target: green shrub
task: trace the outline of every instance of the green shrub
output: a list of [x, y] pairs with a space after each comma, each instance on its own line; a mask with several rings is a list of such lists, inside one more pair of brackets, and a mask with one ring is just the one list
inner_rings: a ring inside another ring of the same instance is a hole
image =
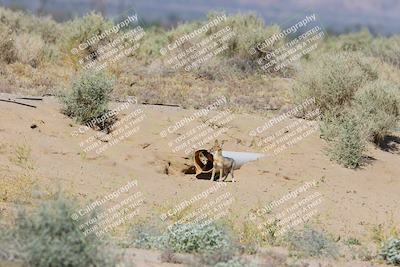
[[350, 238], [346, 240], [345, 243], [350, 246], [360, 246], [361, 244], [361, 242], [356, 238]]
[[36, 67], [42, 60], [44, 55], [45, 45], [42, 39], [39, 35], [23, 33], [17, 36], [15, 41], [15, 45], [17, 54], [18, 61], [24, 64], [28, 64], [32, 66], [32, 67]]
[[[79, 49], [79, 45], [87, 43], [87, 41], [93, 37], [100, 35], [106, 31], [112, 29], [113, 25], [112, 21], [104, 19], [101, 14], [93, 13], [93, 12], [81, 18], [77, 18], [65, 24], [64, 32], [62, 43], [62, 49], [68, 57], [75, 63], [80, 59], [93, 53], [97, 52], [98, 48], [110, 42], [116, 35], [112, 32], [99, 41], [95, 41], [87, 46], [84, 45], [82, 46], [83, 50]], [[71, 54], [71, 50], [75, 48], [80, 52], [75, 55]]]
[[[214, 74], [220, 72], [224, 75], [230, 74], [235, 75], [235, 71], [243, 73], [259, 71], [260, 67], [257, 63], [257, 59], [263, 57], [269, 52], [283, 44], [283, 40], [279, 41], [270, 48], [261, 50], [257, 49], [255, 54], [252, 55], [249, 50], [275, 34], [280, 33], [280, 28], [276, 25], [266, 26], [263, 19], [254, 14], [251, 13], [247, 14], [237, 14], [228, 16], [217, 24], [209, 28], [206, 32], [184, 42], [180, 47], [175, 50], [176, 55], [191, 46], [195, 45], [210, 36], [228, 27], [231, 31], [221, 35], [221, 39], [226, 36], [231, 32], [235, 34], [225, 41], [217, 40], [219, 49], [223, 44], [228, 47], [216, 56], [202, 64], [200, 68], [195, 68], [199, 72], [197, 76], [206, 77], [210, 77], [214, 80]], [[183, 36], [203, 27], [207, 23], [224, 16], [223, 12], [210, 12], [206, 21], [198, 21], [182, 24], [176, 28], [166, 33], [168, 43], [171, 43]]]
[[377, 72], [361, 57], [358, 54], [343, 52], [336, 54], [323, 54], [319, 60], [307, 63], [303, 71], [299, 72], [293, 88], [293, 98], [295, 102], [299, 104], [312, 97], [315, 97], [315, 106], [309, 109], [319, 108], [323, 115], [328, 111], [335, 113], [340, 113], [345, 107], [349, 106], [352, 101], [357, 90], [365, 84], [370, 81], [377, 79]]
[[212, 251], [216, 249], [221, 249], [232, 246], [232, 242], [231, 238], [223, 228], [213, 224], [204, 225], [194, 224], [180, 224], [178, 225], [173, 225], [170, 230], [163, 233], [158, 232], [155, 228], [139, 225], [134, 228], [132, 232], [132, 236], [134, 240], [132, 244], [136, 247], [149, 249], [153, 248], [160, 249], [168, 249], [174, 252], [203, 252]]
[[133, 240], [131, 244], [135, 247], [137, 248], [146, 249], [167, 249], [165, 237], [156, 227], [146, 224], [137, 224], [131, 229], [130, 234], [130, 235]]
[[211, 251], [216, 249], [220, 249], [231, 246], [231, 241], [230, 237], [225, 230], [218, 226], [214, 224], [210, 224], [205, 226], [194, 224], [184, 224], [180, 225], [174, 225], [168, 233], [166, 240], [167, 244], [169, 248], [176, 252], [190, 252]]
[[[269, 47], [260, 49], [256, 48], [256, 47], [275, 34], [279, 34], [281, 29], [276, 25], [266, 26], [263, 19], [253, 13], [239, 14], [228, 16], [226, 20], [220, 23], [215, 27], [209, 30], [207, 33], [209, 35], [213, 34], [229, 26], [230, 30], [236, 34], [226, 42], [228, 49], [221, 53], [218, 59], [221, 71], [225, 73], [230, 71], [235, 76], [235, 70], [239, 70], [239, 73], [258, 72], [264, 72], [258, 63], [258, 60], [264, 57], [275, 49], [284, 45], [284, 40], [279, 40]], [[208, 20], [210, 21], [223, 14], [218, 12], [211, 12], [208, 16]], [[250, 51], [251, 48], [255, 48], [256, 53], [251, 55]], [[278, 70], [278, 74], [283, 74], [287, 69]], [[264, 60], [263, 64], [268, 63]], [[270, 68], [272, 70], [274, 66]]]
[[329, 129], [331, 137], [332, 138], [328, 152], [332, 160], [334, 160], [348, 168], [355, 168], [361, 165], [363, 157], [363, 153], [365, 149], [365, 134], [363, 133], [362, 126], [359, 119], [356, 115], [349, 113], [345, 115], [338, 118], [335, 118], [328, 123], [330, 124], [325, 124], [325, 128]]
[[147, 61], [148, 60], [161, 57], [160, 56], [160, 49], [166, 45], [168, 44], [167, 37], [167, 35], [164, 29], [160, 27], [157, 27], [153, 26], [153, 27], [146, 29], [146, 38], [141, 39], [141, 44], [138, 50], [138, 56], [142, 59]]
[[368, 46], [369, 48], [373, 40], [373, 37], [367, 28], [360, 31], [352, 33], [346, 34], [341, 35], [334, 39], [334, 47], [342, 51], [364, 51]]
[[[213, 34], [228, 26], [230, 27], [235, 34], [233, 38], [229, 39], [228, 44], [228, 50], [222, 54], [229, 58], [236, 57], [246, 60], [253, 60], [257, 58], [257, 56], [265, 56], [265, 53], [260, 53], [256, 55], [252, 55], [249, 53], [249, 49], [254, 47], [275, 34], [279, 34], [280, 28], [276, 25], [266, 26], [263, 19], [255, 14], [249, 13], [245, 14], [238, 14], [227, 16], [226, 20], [220, 23], [215, 27], [210, 29], [207, 33], [209, 35]], [[217, 17], [222, 15], [222, 13], [216, 12], [212, 12], [208, 14], [208, 20], [211, 21]], [[281, 40], [275, 44], [274, 49], [279, 44], [284, 44]], [[267, 50], [263, 51], [267, 53]]]
[[10, 226], [9, 223], [4, 222], [0, 222], [0, 264], [2, 260], [3, 261], [22, 261], [24, 258], [23, 247], [23, 243], [20, 243], [15, 240], [15, 234], [10, 230]]
[[20, 213], [16, 220], [15, 224], [8, 232], [8, 244], [19, 252], [18, 258], [21, 258], [31, 266], [45, 267], [58, 266], [74, 266], [78, 267], [95, 266], [115, 266], [115, 254], [108, 252], [104, 253], [104, 243], [98, 240], [93, 234], [85, 237], [78, 224], [70, 217], [77, 207], [71, 202], [60, 197], [59, 198], [42, 205], [37, 213], [31, 214], [24, 212]]
[[400, 265], [400, 239], [396, 238], [390, 238], [387, 242], [382, 249], [380, 254], [387, 262], [387, 263], [395, 265]]
[[400, 88], [387, 82], [378, 80], [378, 81], [368, 84], [358, 92], [355, 97], [356, 109], [361, 119], [361, 123], [366, 130], [368, 137], [378, 144], [381, 143], [385, 135], [386, 135], [396, 128], [400, 120]]
[[72, 83], [72, 91], [70, 95], [61, 97], [64, 104], [63, 113], [70, 117], [75, 118], [78, 123], [86, 124], [97, 118], [99, 122], [95, 121], [96, 125], [101, 129], [107, 128], [113, 122], [114, 117], [105, 116], [106, 120], [100, 120], [101, 117], [109, 112], [108, 105], [110, 99], [110, 95], [113, 89], [114, 81], [109, 76], [102, 72], [85, 72]]
[[321, 131], [320, 137], [326, 140], [327, 141], [333, 141], [337, 136], [339, 131], [340, 123], [340, 118], [341, 114], [335, 114], [334, 112], [328, 111], [322, 116], [321, 115], [321, 120], [319, 123], [320, 133]]
[[294, 232], [294, 231], [287, 233], [286, 240], [292, 250], [299, 252], [307, 256], [316, 257], [325, 256], [336, 257], [338, 254], [338, 250], [334, 242], [330, 239], [322, 232], [317, 231], [313, 229], [309, 226], [306, 226], [302, 231]]

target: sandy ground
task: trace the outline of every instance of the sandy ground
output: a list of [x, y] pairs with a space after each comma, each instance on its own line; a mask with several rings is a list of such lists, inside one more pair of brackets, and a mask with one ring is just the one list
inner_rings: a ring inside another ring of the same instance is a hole
[[[202, 123], [199, 118], [162, 139], [160, 132], [197, 111], [177, 108], [154, 107], [132, 104], [118, 115], [120, 121], [130, 113], [141, 108], [145, 116], [136, 132], [99, 154], [94, 150], [85, 153], [79, 144], [98, 132], [91, 129], [82, 134], [75, 134], [80, 126], [69, 118], [60, 113], [60, 106], [53, 97], [45, 97], [43, 101], [22, 101], [26, 103], [37, 105], [36, 109], [0, 101], [0, 178], [14, 177], [18, 174], [27, 173], [33, 178], [38, 190], [35, 195], [45, 195], [59, 188], [85, 203], [101, 198], [133, 180], [138, 180], [137, 189], [143, 193], [145, 200], [140, 212], [139, 217], [159, 217], [163, 210], [167, 209], [202, 192], [215, 185], [213, 181], [196, 179], [193, 175], [185, 175], [180, 171], [192, 163], [191, 154], [186, 155], [182, 150], [174, 153], [168, 143]], [[318, 183], [303, 196], [316, 192], [322, 193], [323, 201], [318, 208], [318, 213], [310, 218], [310, 222], [333, 234], [337, 238], [355, 237], [362, 241], [370, 239], [372, 228], [380, 224], [387, 228], [400, 223], [400, 214], [398, 210], [400, 203], [399, 191], [400, 185], [400, 161], [398, 150], [384, 151], [371, 145], [368, 148], [369, 163], [357, 170], [346, 169], [329, 160], [323, 150], [326, 144], [315, 131], [291, 147], [274, 156], [269, 150], [264, 158], [248, 163], [235, 172], [236, 183], [226, 182], [220, 192], [229, 192], [234, 198], [233, 204], [228, 207], [228, 218], [238, 225], [245, 220], [250, 213], [313, 180]], [[228, 123], [227, 132], [217, 138], [225, 141], [223, 149], [234, 151], [261, 152], [261, 148], [255, 145], [259, 139], [249, 136], [249, 132], [267, 121], [266, 117], [247, 114], [235, 114], [233, 120]], [[23, 164], [16, 159], [17, 148], [22, 146], [30, 152], [29, 159]], [[10, 201], [2, 199], [0, 211], [6, 214], [13, 211]], [[215, 141], [211, 140], [204, 148], [209, 149]], [[294, 122], [298, 119], [288, 119], [285, 124]], [[122, 103], [114, 103], [115, 108]], [[2, 99], [10, 96], [3, 94]]]

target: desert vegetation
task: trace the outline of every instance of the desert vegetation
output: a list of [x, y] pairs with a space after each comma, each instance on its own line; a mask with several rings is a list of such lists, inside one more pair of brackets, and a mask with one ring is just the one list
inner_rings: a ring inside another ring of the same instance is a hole
[[[109, 67], [106, 73], [88, 74], [78, 62], [80, 57], [87, 56], [124, 33], [122, 31], [108, 35], [85, 50], [86, 55], [74, 55], [71, 50], [95, 35], [102, 34], [117, 23], [94, 13], [63, 23], [57, 23], [49, 18], [38, 18], [32, 15], [0, 8], [1, 34], [2, 87], [4, 91], [14, 90], [34, 94], [53, 93], [64, 96], [65, 113], [83, 124], [107, 112], [106, 102], [113, 98], [133, 95], [145, 102], [165, 102], [178, 104], [184, 107], [200, 107], [210, 103], [218, 95], [228, 96], [229, 108], [240, 111], [264, 114], [270, 110], [286, 108], [314, 96], [316, 100], [315, 105], [322, 112], [321, 123], [322, 136], [328, 143], [330, 157], [345, 166], [354, 168], [362, 164], [366, 142], [371, 141], [378, 145], [398, 126], [399, 118], [398, 55], [400, 41], [398, 37], [374, 37], [366, 29], [360, 32], [326, 38], [320, 49], [300, 62], [301, 66], [295, 64], [275, 73], [262, 73], [256, 61], [270, 51], [257, 50], [252, 56], [247, 50], [280, 31], [278, 25], [265, 25], [264, 21], [253, 14], [240, 14], [228, 16], [223, 22], [205, 33], [210, 35], [228, 26], [236, 33], [228, 42], [228, 49], [189, 73], [183, 70], [172, 71], [162, 63], [161, 49], [181, 36], [198, 28], [208, 21], [198, 21], [179, 25], [175, 28], [167, 30], [153, 26], [145, 28], [145, 37], [137, 51]], [[224, 14], [212, 11], [206, 19], [210, 21]], [[280, 40], [271, 49], [283, 44]], [[88, 99], [97, 100], [90, 104]], [[197, 42], [196, 38], [187, 42]], [[381, 109], [383, 102], [386, 108]], [[100, 129], [107, 128], [104, 124]]]
[[2, 224], [0, 238], [2, 246], [0, 249], [0, 259], [18, 261], [29, 264], [29, 266], [114, 266], [117, 254], [113, 255], [112, 249], [107, 248], [108, 253], [104, 253], [106, 243], [90, 236], [86, 237], [71, 217], [72, 214], [76, 208], [75, 204], [61, 196], [58, 196], [47, 202], [43, 202], [35, 212], [31, 213], [25, 210], [21, 210], [14, 223], [12, 228]]
[[[178, 105], [184, 109], [197, 109], [207, 106], [220, 96], [226, 97], [229, 110], [235, 113], [262, 116], [266, 119], [278, 115], [311, 98], [316, 102], [297, 116], [305, 120], [307, 111], [318, 109], [321, 114], [316, 121], [323, 144], [319, 149], [326, 153], [327, 158], [346, 168], [359, 168], [366, 164], [370, 148], [392, 152], [385, 142], [400, 127], [400, 36], [374, 36], [368, 30], [335, 36], [327, 36], [316, 51], [285, 68], [274, 72], [263, 72], [256, 62], [269, 52], [282, 45], [283, 41], [276, 42], [268, 51], [257, 49], [253, 55], [248, 50], [282, 30], [278, 25], [270, 25], [255, 14], [229, 14], [224, 22], [204, 33], [207, 37], [229, 26], [236, 34], [228, 41], [226, 50], [191, 71], [174, 70], [167, 66], [160, 50], [181, 37], [224, 14], [212, 11], [205, 20], [183, 23], [170, 29], [152, 25], [142, 25], [146, 33], [137, 50], [99, 72], [84, 69], [79, 59], [92, 56], [103, 46], [122, 36], [127, 29], [113, 33], [85, 49], [83, 55], [70, 52], [85, 41], [112, 28], [118, 23], [95, 12], [63, 23], [19, 11], [13, 11], [0, 7], [0, 92], [17, 93], [32, 95], [54, 95], [61, 104], [60, 115], [78, 125], [85, 125], [109, 113], [111, 101], [133, 96], [143, 103], [162, 103]], [[60, 196], [50, 197], [36, 208], [24, 210], [9, 222], [0, 224], [0, 261], [14, 261], [33, 266], [114, 266], [126, 260], [118, 253], [125, 249], [141, 249], [162, 251], [161, 261], [186, 264], [190, 266], [260, 266], [249, 257], [256, 254], [266, 266], [300, 266], [293, 263], [302, 258], [338, 260], [346, 257], [349, 249], [364, 250], [350, 255], [353, 259], [400, 265], [400, 241], [397, 232], [377, 238], [377, 249], [372, 252], [356, 238], [335, 238], [317, 227], [310, 226], [290, 232], [280, 239], [275, 236], [276, 225], [268, 225], [266, 229], [259, 229], [247, 221], [238, 227], [228, 220], [201, 226], [194, 224], [175, 225], [171, 230], [148, 221], [133, 224], [121, 234], [99, 240], [91, 235], [85, 236], [70, 216], [77, 208], [75, 202]], [[18, 168], [14, 175], [0, 180], [0, 201], [31, 204], [30, 192], [35, 184], [32, 174], [36, 166], [30, 146], [21, 144], [10, 149], [12, 155], [8, 160]], [[117, 117], [112, 116], [90, 125], [95, 129], [109, 132]], [[285, 248], [283, 255], [267, 250], [277, 246]], [[86, 160], [86, 154], [65, 149], [64, 154], [77, 154]], [[158, 158], [143, 156], [153, 167]], [[200, 40], [195, 38], [184, 42], [182, 48]], [[152, 144], [140, 143], [144, 150]], [[129, 155], [124, 160], [142, 157]], [[50, 132], [51, 140], [56, 139], [55, 134]], [[245, 143], [240, 139], [236, 139], [236, 144]], [[248, 147], [254, 148], [255, 138]], [[90, 156], [87, 161], [98, 160]], [[118, 163], [112, 162], [110, 166], [115, 167]], [[53, 142], [48, 147], [57, 147]], [[82, 163], [76, 168], [84, 168]], [[178, 49], [173, 53], [183, 52]]]

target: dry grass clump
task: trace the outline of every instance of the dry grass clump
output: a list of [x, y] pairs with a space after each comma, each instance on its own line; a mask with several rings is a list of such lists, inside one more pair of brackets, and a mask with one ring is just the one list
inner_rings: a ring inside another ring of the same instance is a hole
[[0, 61], [5, 63], [8, 64], [16, 61], [16, 55], [15, 40], [14, 42], [15, 37], [11, 28], [7, 27], [6, 25], [0, 24], [0, 52], [1, 50], [0, 57]]
[[15, 46], [16, 50], [17, 58], [20, 63], [27, 64], [33, 67], [37, 67], [42, 60], [44, 55], [45, 44], [39, 35], [36, 35], [24, 33], [17, 36], [15, 40]]
[[60, 36], [62, 33], [62, 26], [50, 18], [48, 17], [37, 17], [29, 13], [18, 11], [13, 11], [0, 7], [0, 19], [2, 27], [8, 28], [8, 39], [13, 39], [14, 47], [15, 45], [17, 50], [16, 53], [17, 59], [22, 63], [26, 64], [39, 63], [37, 62], [32, 62], [32, 57], [36, 60], [42, 59], [38, 56], [46, 55], [53, 58], [55, 53], [54, 46], [59, 44], [60, 40]]
[[35, 181], [33, 177], [28, 173], [19, 173], [21, 174], [8, 175], [4, 175], [0, 181], [0, 201], [4, 202], [23, 203], [30, 203], [32, 199], [32, 190], [35, 185]]
[[53, 43], [59, 38], [58, 31], [60, 29], [60, 25], [55, 22], [55, 21], [48, 17], [38, 17], [34, 15], [27, 12], [10, 10], [2, 7], [0, 7], [0, 21], [5, 25], [13, 29], [14, 32], [18, 34], [23, 32], [28, 33], [36, 33], [40, 35], [45, 41], [49, 43]]

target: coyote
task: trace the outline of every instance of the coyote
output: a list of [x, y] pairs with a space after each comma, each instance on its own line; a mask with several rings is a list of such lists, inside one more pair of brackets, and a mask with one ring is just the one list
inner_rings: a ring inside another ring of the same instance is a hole
[[235, 162], [234, 159], [228, 157], [224, 157], [222, 154], [222, 147], [223, 143], [222, 142], [220, 147], [217, 140], [215, 140], [215, 144], [211, 150], [214, 152], [213, 155], [214, 156], [213, 163], [212, 175], [211, 180], [213, 181], [215, 176], [215, 172], [219, 171], [219, 175], [218, 180], [220, 180], [224, 177], [222, 176], [225, 175], [224, 179], [221, 181], [225, 181], [229, 174], [230, 173], [232, 178], [232, 182], [235, 182], [234, 177], [233, 171], [235, 166]]

